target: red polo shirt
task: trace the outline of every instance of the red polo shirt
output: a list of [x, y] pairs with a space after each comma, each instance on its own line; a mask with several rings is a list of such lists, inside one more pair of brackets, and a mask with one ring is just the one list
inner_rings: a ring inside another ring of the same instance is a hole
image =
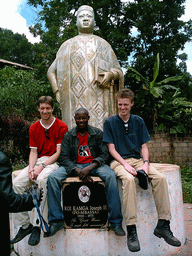
[[60, 145], [66, 132], [68, 131], [68, 128], [66, 124], [62, 121], [56, 118], [54, 118], [54, 120], [51, 125], [47, 128], [43, 126], [41, 120], [37, 122], [30, 126], [29, 133], [30, 144], [30, 148], [37, 148], [39, 158], [43, 156], [49, 156], [53, 155], [56, 151], [57, 144], [58, 145]]

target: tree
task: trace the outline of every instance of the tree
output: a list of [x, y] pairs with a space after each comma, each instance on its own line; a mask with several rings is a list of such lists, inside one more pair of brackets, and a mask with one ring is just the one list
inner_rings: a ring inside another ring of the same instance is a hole
[[18, 63], [25, 65], [31, 66], [33, 62], [33, 58], [32, 45], [27, 39], [25, 35], [21, 35], [17, 33], [14, 34], [11, 30], [4, 29], [0, 28], [0, 58]]
[[[45, 95], [53, 95], [53, 93], [50, 85], [39, 80], [35, 79], [35, 70], [19, 70], [13, 67], [7, 67], [7, 66], [0, 70], [0, 91], [1, 91], [0, 95], [1, 109], [0, 111], [1, 115], [10, 117], [14, 116], [28, 120], [32, 120], [38, 116], [37, 103], [40, 96]], [[55, 114], [60, 113], [59, 106], [58, 108], [58, 103], [55, 103]]]
[[146, 74], [150, 77], [152, 77], [154, 58], [158, 53], [160, 54], [161, 64], [161, 71], [158, 79], [163, 79], [167, 76], [172, 76], [180, 74], [181, 70], [177, 65], [178, 50], [183, 50], [185, 43], [191, 39], [192, 33], [192, 21], [186, 22], [179, 20], [184, 13], [184, 6], [185, 0], [168, 0], [160, 1], [158, 0], [150, 1], [139, 0], [131, 3], [125, 7], [126, 14], [124, 16], [134, 21], [135, 26], [137, 29], [137, 35], [135, 36], [134, 45], [133, 62], [132, 60], [131, 65], [142, 74]]
[[[0, 149], [7, 153], [14, 163], [15, 160], [22, 159], [27, 160], [29, 152], [28, 151], [29, 148], [28, 143], [29, 142], [28, 133], [29, 127], [32, 122], [39, 117], [38, 107], [37, 106], [39, 97], [43, 95], [48, 95], [53, 96], [53, 93], [50, 84], [44, 82], [39, 80], [35, 79], [36, 70], [23, 70], [12, 67], [6, 66], [2, 69], [0, 69], [0, 132]], [[54, 114], [59, 118], [61, 118], [61, 112], [58, 104], [55, 98], [54, 107]]]
[[[39, 13], [39, 20], [31, 30], [35, 35], [40, 35], [43, 43], [46, 45], [47, 54], [47, 58], [51, 63], [58, 49], [62, 42], [76, 35], [77, 31], [75, 25], [76, 19], [74, 15], [79, 6], [86, 4], [91, 5], [95, 11], [96, 28], [95, 33], [108, 41], [112, 46], [122, 65], [126, 67], [129, 56], [132, 52], [134, 57], [132, 65], [138, 70], [151, 74], [154, 61], [153, 57], [159, 52], [162, 61], [161, 70], [161, 76], [171, 75], [175, 75], [178, 71], [176, 63], [178, 49], [183, 49], [185, 43], [190, 39], [192, 33], [192, 29], [191, 21], [185, 23], [179, 19], [185, 11], [182, 5], [186, 0], [166, 0], [162, 1], [156, 0], [151, 1], [141, 0], [137, 0], [133, 2], [116, 0], [101, 0], [97, 1], [89, 0], [79, 0], [81, 1], [67, 0], [63, 1], [59, 0], [28, 0], [29, 4], [35, 7], [41, 6]], [[134, 26], [138, 31], [137, 36], [132, 37], [131, 30]]]
[[[179, 97], [181, 103], [183, 98], [191, 102], [192, 90], [192, 78], [190, 74], [186, 72], [186, 65], [185, 67], [186, 56], [180, 56], [182, 63], [177, 66], [178, 51], [184, 49], [185, 43], [191, 40], [192, 34], [192, 20], [185, 22], [180, 19], [185, 10], [184, 4], [186, 0], [165, 0], [161, 1], [157, 0], [137, 0], [133, 1], [109, 0], [100, 0], [96, 1], [90, 0], [82, 0], [78, 1], [72, 0], [28, 0], [28, 3], [36, 7], [40, 6], [39, 16], [39, 20], [31, 30], [35, 35], [40, 35], [42, 42], [42, 53], [44, 73], [53, 61], [60, 46], [63, 42], [77, 34], [75, 13], [79, 7], [84, 4], [91, 5], [95, 12], [96, 27], [94, 33], [99, 36], [105, 39], [110, 43], [116, 54], [120, 63], [126, 72], [125, 77], [125, 86], [131, 88], [137, 96], [138, 104], [141, 92], [146, 96], [146, 100], [140, 105], [146, 121], [149, 127], [154, 118], [151, 105], [147, 104], [147, 100], [151, 100], [152, 91], [147, 90], [143, 90], [142, 82], [135, 79], [127, 68], [127, 63], [149, 81], [153, 81], [153, 66], [158, 52], [161, 60], [160, 70], [155, 81], [156, 84], [170, 77], [177, 76], [183, 76], [182, 80], [170, 82], [172, 87], [167, 88], [165, 93], [160, 98], [153, 97], [153, 100], [157, 101], [157, 108], [166, 118], [158, 119], [159, 125], [164, 122], [169, 127], [183, 117], [188, 121], [191, 115], [184, 107], [184, 109], [176, 102]], [[163, 104], [162, 100], [171, 103], [166, 106], [173, 106], [174, 113], [163, 112], [165, 108], [158, 109]], [[132, 36], [132, 29], [134, 29], [138, 32]], [[171, 97], [167, 97], [171, 95], [175, 97], [174, 105]], [[157, 90], [159, 93], [159, 88], [153, 88], [150, 90]], [[172, 118], [172, 120], [168, 120], [169, 113]], [[150, 129], [154, 129], [153, 125], [151, 125]], [[179, 106], [178, 110], [175, 108]]]
[[28, 3], [37, 8], [39, 4], [42, 10], [39, 13], [39, 21], [31, 28], [31, 32], [35, 35], [40, 35], [43, 43], [46, 47], [46, 57], [50, 65], [55, 57], [55, 55], [61, 44], [68, 39], [75, 36], [78, 32], [76, 26], [76, 18], [74, 14], [80, 6], [84, 4], [91, 5], [95, 12], [96, 28], [94, 33], [107, 40], [111, 45], [117, 55], [119, 60], [122, 64], [127, 61], [127, 57], [132, 50], [132, 43], [130, 42], [131, 38], [131, 23], [124, 19], [123, 10], [124, 5], [122, 1], [118, 0], [103, 0], [97, 1], [87, 0], [89, 1], [82, 0], [78, 1], [70, 0], [63, 1], [57, 0], [43, 0], [45, 1], [37, 0], [28, 0]]
[[[182, 116], [185, 112], [186, 115], [189, 114], [189, 120], [191, 119], [192, 115], [191, 109], [192, 103], [187, 101], [186, 99], [181, 96], [180, 88], [171, 85], [172, 82], [177, 82], [183, 79], [183, 76], [178, 76], [168, 77], [162, 81], [156, 82], [159, 72], [160, 63], [159, 54], [157, 54], [156, 59], [154, 65], [153, 73], [153, 77], [151, 82], [137, 71], [133, 68], [128, 66], [128, 69], [132, 72], [131, 76], [137, 79], [137, 80], [142, 82], [142, 85], [136, 99], [137, 103], [137, 112], [144, 116], [146, 115], [145, 109], [148, 108], [147, 116], [150, 113], [153, 124], [152, 128], [154, 131], [158, 128], [166, 130], [172, 133], [183, 133], [190, 132], [191, 128], [188, 123], [184, 123]], [[144, 109], [144, 112], [141, 110]]]

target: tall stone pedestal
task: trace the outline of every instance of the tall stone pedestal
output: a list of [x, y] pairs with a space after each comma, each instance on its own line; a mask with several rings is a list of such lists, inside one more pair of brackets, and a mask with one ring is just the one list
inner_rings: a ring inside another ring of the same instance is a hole
[[[21, 256], [31, 255], [40, 256], [57, 256], [61, 255], [72, 256], [108, 256], [139, 255], [146, 256], [171, 255], [177, 252], [179, 248], [170, 246], [162, 239], [160, 239], [153, 235], [153, 232], [157, 223], [157, 215], [152, 193], [151, 187], [146, 191], [142, 190], [138, 185], [137, 188], [138, 218], [137, 230], [141, 248], [141, 251], [136, 253], [131, 253], [127, 247], [127, 237], [118, 237], [111, 231], [100, 229], [68, 229], [59, 231], [55, 236], [48, 238], [44, 238], [41, 236], [40, 244], [34, 247], [28, 246], [28, 236], [14, 246], [16, 252]], [[172, 218], [171, 221], [171, 229], [174, 235], [182, 242], [182, 247], [185, 242], [185, 238], [184, 221], [182, 191], [180, 169], [178, 165], [162, 164], [153, 164], [157, 170], [163, 173], [166, 177], [168, 185], [171, 207]], [[12, 222], [11, 233], [12, 238], [18, 230], [13, 228], [13, 224]], [[122, 191], [120, 186], [120, 195], [122, 195]], [[126, 231], [126, 229], [124, 222], [123, 226]]]

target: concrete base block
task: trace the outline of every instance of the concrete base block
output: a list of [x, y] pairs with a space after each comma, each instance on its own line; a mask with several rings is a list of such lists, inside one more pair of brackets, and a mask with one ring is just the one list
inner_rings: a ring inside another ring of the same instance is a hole
[[[175, 253], [180, 249], [169, 245], [162, 239], [160, 239], [153, 235], [153, 232], [157, 224], [157, 215], [152, 193], [151, 187], [146, 191], [142, 190], [138, 185], [137, 187], [138, 220], [137, 230], [141, 248], [141, 252], [131, 253], [127, 247], [127, 237], [117, 237], [111, 230], [79, 229], [68, 229], [59, 231], [55, 236], [48, 238], [41, 237], [40, 244], [34, 247], [28, 246], [28, 236], [14, 246], [15, 251], [21, 256], [31, 255], [40, 256], [58, 256], [62, 255], [71, 256], [83, 256], [87, 255], [92, 256], [117, 256], [131, 255], [154, 256], [163, 255], [167, 256]], [[153, 164], [156, 169], [165, 175], [168, 183], [172, 217], [171, 222], [171, 229], [174, 235], [182, 242], [182, 247], [185, 242], [184, 217], [183, 210], [183, 204], [181, 180], [180, 169], [178, 165], [158, 164]], [[11, 226], [12, 234], [12, 238], [18, 230], [13, 228], [13, 222]], [[122, 194], [122, 190], [120, 185], [120, 194]], [[126, 231], [125, 222], [123, 226]]]

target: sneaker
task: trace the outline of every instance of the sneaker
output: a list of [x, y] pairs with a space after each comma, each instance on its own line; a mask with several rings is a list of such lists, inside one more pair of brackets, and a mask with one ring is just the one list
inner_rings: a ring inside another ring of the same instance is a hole
[[44, 237], [50, 237], [56, 234], [59, 230], [64, 229], [64, 221], [61, 221], [57, 222], [52, 222], [50, 225], [49, 229], [49, 233], [44, 234]]
[[110, 229], [116, 234], [114, 235], [121, 236], [125, 236], [125, 232], [121, 226], [116, 226], [112, 225], [111, 227], [110, 225]]
[[157, 225], [154, 231], [154, 235], [158, 237], [158, 238], [162, 238], [169, 244], [173, 246], [179, 247], [180, 245], [181, 247], [181, 242], [176, 238], [173, 236], [172, 230], [171, 232], [170, 227], [170, 221], [168, 220], [159, 220]]
[[32, 232], [29, 238], [28, 243], [28, 244], [32, 246], [37, 246], [35, 245], [39, 244], [40, 240], [40, 236], [41, 232], [40, 227], [34, 227]]
[[128, 248], [131, 252], [135, 252], [140, 251], [140, 244], [138, 238], [136, 229], [136, 225], [128, 225], [127, 228], [127, 242]]
[[17, 234], [14, 239], [13, 239], [9, 242], [12, 244], [16, 243], [20, 241], [25, 237], [32, 232], [33, 228], [33, 225], [32, 224], [28, 224], [30, 225], [25, 229], [24, 230], [21, 226]]

